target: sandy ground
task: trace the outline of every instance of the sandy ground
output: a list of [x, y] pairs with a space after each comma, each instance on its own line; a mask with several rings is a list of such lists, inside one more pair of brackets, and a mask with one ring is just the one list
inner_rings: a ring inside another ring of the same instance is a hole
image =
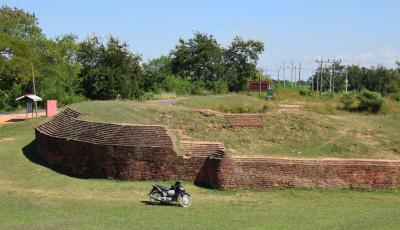
[[[32, 114], [28, 114], [28, 118], [27, 115], [24, 113], [14, 113], [10, 114], [0, 114], [0, 125], [10, 123], [16, 122], [23, 121], [27, 119], [31, 119], [32, 118]], [[46, 116], [46, 113], [44, 112], [38, 112], [38, 117], [45, 116]], [[35, 117], [35, 112], [33, 115], [34, 119]]]

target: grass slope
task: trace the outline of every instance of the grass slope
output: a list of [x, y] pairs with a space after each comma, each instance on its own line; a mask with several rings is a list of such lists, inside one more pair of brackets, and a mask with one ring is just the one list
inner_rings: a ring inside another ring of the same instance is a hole
[[[181, 140], [219, 141], [224, 143], [228, 154], [244, 156], [265, 155], [274, 156], [315, 157], [375, 158], [400, 159], [400, 143], [397, 136], [400, 131], [400, 115], [396, 113], [384, 115], [372, 115], [344, 112], [340, 112], [334, 115], [326, 115], [307, 110], [283, 112], [278, 112], [281, 102], [275, 103], [261, 101], [252, 97], [230, 94], [232, 95], [191, 97], [179, 100], [177, 105], [166, 105], [157, 101], [144, 102], [122, 101], [105, 101], [85, 102], [72, 105], [73, 108], [85, 113], [84, 119], [106, 122], [140, 124], [160, 124], [167, 125], [176, 138]], [[230, 128], [220, 111], [210, 116], [198, 110], [209, 109], [221, 111], [227, 108], [235, 110], [247, 109], [251, 112], [263, 110], [264, 128]]]
[[[153, 181], [137, 182], [94, 179], [80, 179], [67, 176], [49, 169], [38, 156], [33, 142], [34, 136], [33, 127], [39, 121], [27, 121], [0, 126], [0, 229], [163, 229], [167, 228], [178, 229], [324, 229], [397, 229], [400, 224], [400, 190], [368, 192], [309, 190], [299, 190], [253, 191], [249, 190], [223, 191], [210, 190], [193, 186], [191, 182], [183, 182], [193, 197], [193, 206], [187, 209], [171, 206], [154, 206], [146, 204], [148, 191]], [[104, 103], [87, 103], [87, 107], [93, 106], [96, 108]], [[167, 185], [169, 182], [160, 182]], [[131, 105], [132, 109], [138, 109]]]

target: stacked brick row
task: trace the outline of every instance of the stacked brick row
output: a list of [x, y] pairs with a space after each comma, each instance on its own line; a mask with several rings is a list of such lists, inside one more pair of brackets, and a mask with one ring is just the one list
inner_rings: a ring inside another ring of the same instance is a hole
[[71, 109], [67, 108], [51, 120], [41, 124], [36, 127], [36, 130], [47, 135], [55, 137], [65, 138], [69, 140], [76, 140], [96, 144], [110, 145], [127, 146], [142, 146], [165, 147], [173, 148], [173, 144], [166, 128], [162, 126], [152, 125], [121, 125], [106, 123], [91, 122], [77, 119], [81, 114]]
[[262, 115], [260, 114], [226, 114], [225, 117], [231, 126], [231, 127], [235, 128], [246, 127], [253, 127], [262, 128], [263, 126], [263, 122]]
[[216, 158], [206, 162], [210, 164], [206, 172], [201, 173], [202, 178], [197, 179], [198, 183], [205, 186], [223, 189], [242, 188], [254, 188], [258, 189], [281, 188], [306, 187], [319, 188], [333, 188], [337, 189], [348, 188], [372, 188], [376, 189], [389, 188], [400, 188], [400, 161], [368, 160], [355, 160], [337, 159], [333, 160], [317, 159], [287, 159], [265, 158]]
[[211, 155], [222, 155], [224, 152], [224, 147], [222, 143], [218, 142], [199, 142], [185, 141], [181, 141], [180, 144], [182, 151], [183, 155], [189, 157], [208, 157]]

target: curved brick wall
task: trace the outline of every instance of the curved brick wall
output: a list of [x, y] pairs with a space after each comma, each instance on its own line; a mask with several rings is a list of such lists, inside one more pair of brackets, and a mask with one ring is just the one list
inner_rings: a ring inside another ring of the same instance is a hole
[[37, 126], [35, 130], [37, 145], [40, 154], [47, 162], [77, 176], [88, 177], [128, 179], [195, 179], [205, 160], [209, 155], [219, 151], [223, 151], [223, 145], [216, 143], [189, 142], [183, 145], [187, 154], [177, 155], [170, 135], [164, 126], [150, 125], [122, 125], [84, 121], [79, 119], [80, 113], [71, 109], [67, 108], [51, 119]]
[[35, 132], [39, 154], [51, 164], [57, 166], [74, 175], [86, 177], [129, 179], [182, 179], [195, 180], [196, 184], [208, 187], [221, 189], [242, 188], [258, 188], [256, 189], [303, 187], [336, 188], [366, 187], [371, 188], [400, 188], [400, 161], [369, 160], [321, 159], [253, 158], [226, 157], [222, 143], [212, 142], [194, 142], [184, 141], [180, 142], [180, 155], [175, 150], [174, 144], [166, 127], [155, 125], [121, 125], [84, 121], [79, 119], [81, 113], [67, 108], [49, 120], [35, 127]]

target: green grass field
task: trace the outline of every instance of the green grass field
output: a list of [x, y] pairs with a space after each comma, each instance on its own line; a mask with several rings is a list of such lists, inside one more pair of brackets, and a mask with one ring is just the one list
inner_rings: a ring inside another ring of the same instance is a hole
[[[180, 229], [328, 229], [397, 229], [400, 225], [400, 190], [394, 190], [367, 192], [360, 192], [344, 190], [292, 190], [258, 191], [246, 190], [226, 191], [210, 190], [197, 187], [187, 180], [184, 185], [192, 195], [194, 201], [192, 207], [186, 209], [174, 206], [155, 206], [147, 204], [147, 193], [153, 181], [138, 182], [97, 179], [78, 179], [58, 173], [43, 165], [32, 143], [34, 139], [33, 127], [39, 121], [25, 121], [19, 123], [0, 126], [0, 229], [163, 229], [167, 228]], [[167, 185], [170, 182], [159, 182]]]

